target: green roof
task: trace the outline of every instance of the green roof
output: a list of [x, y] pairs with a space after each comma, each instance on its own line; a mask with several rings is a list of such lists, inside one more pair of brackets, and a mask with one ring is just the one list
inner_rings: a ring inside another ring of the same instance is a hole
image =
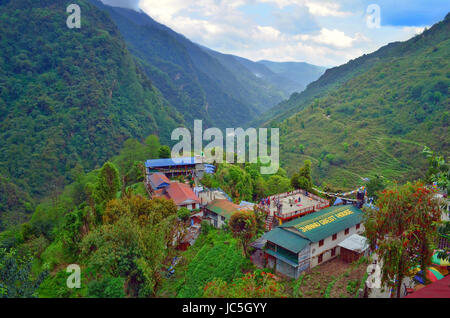
[[224, 217], [228, 220], [230, 219], [232, 214], [241, 208], [240, 206], [233, 203], [226, 199], [218, 199], [211, 201], [206, 207], [207, 211], [208, 210]]
[[263, 235], [261, 239], [269, 241], [286, 249], [295, 253], [298, 253], [309, 244], [309, 241], [303, 238], [299, 235], [279, 227], [277, 227]]
[[350, 205], [345, 205], [343, 206], [333, 206], [290, 221], [281, 225], [279, 228], [289, 228], [294, 231], [298, 231], [299, 235], [303, 236], [312, 242], [317, 242], [336, 233], [337, 233], [362, 222], [363, 216], [363, 212], [359, 209]]

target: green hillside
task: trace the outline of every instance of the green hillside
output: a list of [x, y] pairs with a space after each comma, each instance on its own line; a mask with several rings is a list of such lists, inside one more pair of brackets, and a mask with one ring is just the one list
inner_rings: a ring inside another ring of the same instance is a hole
[[[82, 10], [82, 28], [70, 30], [66, 25], [66, 8], [72, 1], [55, 0], [49, 1], [16, 0], [0, 2], [0, 140], [0, 178], [16, 184], [18, 188], [13, 190], [30, 193], [34, 197], [40, 197], [61, 189], [66, 182], [71, 181], [73, 168], [91, 170], [117, 153], [128, 137], [141, 138], [150, 134], [158, 134], [163, 141], [169, 140], [171, 130], [184, 122], [179, 113], [169, 105], [134, 61], [118, 31], [107, 15], [85, 1], [77, 1]], [[4, 189], [11, 187], [2, 187], [0, 197], [6, 196]]]
[[[448, 157], [450, 136], [448, 131], [450, 106], [449, 95], [450, 71], [449, 63], [450, 57], [450, 19], [448, 14], [446, 19], [407, 42], [391, 44], [372, 54], [367, 55], [332, 70], [328, 70], [319, 80], [309, 85], [307, 90], [283, 103], [282, 107], [290, 110], [280, 114], [278, 118], [287, 118], [278, 123], [273, 119], [270, 124], [275, 124], [281, 128], [281, 155], [282, 165], [290, 172], [296, 170], [303, 159], [311, 159], [315, 168], [314, 172], [316, 180], [329, 182], [334, 186], [344, 188], [352, 187], [361, 182], [361, 178], [379, 175], [395, 180], [416, 179], [425, 175], [426, 169], [426, 162], [421, 152], [425, 144]], [[316, 93], [321, 98], [312, 98]]]

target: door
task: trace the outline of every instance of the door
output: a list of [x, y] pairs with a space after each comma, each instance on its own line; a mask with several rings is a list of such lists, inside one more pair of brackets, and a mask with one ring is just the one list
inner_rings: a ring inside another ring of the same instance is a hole
[[320, 254], [318, 257], [318, 264], [322, 263], [323, 259], [323, 254]]

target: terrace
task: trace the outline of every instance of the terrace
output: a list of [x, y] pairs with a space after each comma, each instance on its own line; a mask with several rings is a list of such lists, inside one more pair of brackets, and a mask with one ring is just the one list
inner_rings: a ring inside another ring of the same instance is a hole
[[270, 201], [270, 205], [259, 203], [259, 208], [267, 212], [269, 216], [273, 216], [279, 219], [283, 222], [320, 210], [329, 206], [329, 202], [326, 200], [304, 190], [300, 189], [269, 197]]

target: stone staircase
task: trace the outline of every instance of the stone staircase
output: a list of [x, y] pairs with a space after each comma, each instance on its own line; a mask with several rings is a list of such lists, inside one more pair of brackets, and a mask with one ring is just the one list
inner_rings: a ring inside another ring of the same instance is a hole
[[268, 217], [267, 215], [265, 226], [267, 231], [270, 231], [272, 229], [273, 223], [273, 217], [274, 216], [270, 215]]

